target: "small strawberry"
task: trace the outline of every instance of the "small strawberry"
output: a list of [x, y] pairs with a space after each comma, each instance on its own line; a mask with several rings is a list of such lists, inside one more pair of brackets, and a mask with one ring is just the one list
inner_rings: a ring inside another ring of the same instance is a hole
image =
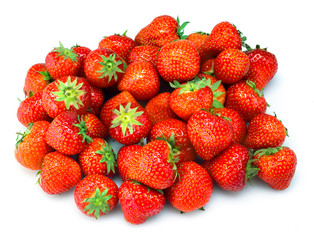
[[105, 138], [109, 135], [107, 127], [103, 124], [99, 118], [93, 114], [89, 112], [88, 112], [83, 115], [82, 114], [81, 121], [84, 122], [85, 122], [86, 130], [86, 134], [92, 138]]
[[52, 194], [59, 194], [65, 192], [69, 190], [78, 184], [81, 179], [82, 175], [81, 173], [81, 169], [78, 163], [73, 159], [69, 156], [67, 156], [59, 152], [51, 152], [46, 155], [44, 159], [43, 166], [40, 172], [39, 184], [45, 193]]
[[20, 164], [25, 167], [34, 170], [41, 170], [42, 166], [45, 155], [54, 150], [46, 143], [45, 139], [45, 135], [50, 123], [46, 121], [37, 121], [37, 122], [29, 124], [29, 127], [22, 133], [18, 133], [18, 137], [15, 150], [14, 151], [15, 157]]
[[197, 154], [204, 160], [210, 160], [228, 147], [232, 141], [233, 133], [233, 129], [230, 123], [226, 120], [220, 117], [213, 115], [209, 112], [204, 110], [197, 110], [190, 118], [187, 123], [188, 131], [188, 135], [192, 145], [195, 149]]
[[201, 166], [194, 162], [184, 162], [178, 165], [178, 173], [180, 177], [176, 181], [173, 185], [165, 190], [166, 199], [171, 203], [171, 205], [182, 212], [190, 212], [199, 209], [203, 208], [203, 206], [207, 204], [211, 196], [213, 189], [213, 183], [211, 178], [207, 171]]
[[59, 42], [60, 46], [59, 47], [55, 47], [52, 51], [48, 53], [45, 59], [45, 65], [51, 77], [55, 80], [65, 76], [77, 76], [82, 66], [82, 61], [78, 54], [75, 53], [72, 49], [64, 48], [64, 46]]
[[209, 59], [208, 59], [201, 64], [200, 72], [203, 73], [210, 74], [208, 75], [213, 75], [214, 73], [214, 64], [215, 58], [211, 58]]
[[102, 89], [91, 84], [90, 83], [91, 95], [91, 102], [89, 107], [87, 111], [88, 111], [96, 115], [97, 117], [100, 113], [100, 111], [105, 101], [105, 94], [103, 90], [104, 89]]
[[269, 114], [264, 113], [256, 116], [251, 120], [248, 126], [247, 135], [244, 142], [244, 145], [249, 148], [256, 149], [267, 148], [272, 147], [270, 148], [280, 147], [284, 142], [287, 135], [288, 137], [287, 131], [285, 127], [280, 120], [278, 120], [276, 116], [269, 115]]
[[187, 36], [186, 40], [187, 40], [191, 41], [199, 53], [201, 60], [201, 62], [204, 62], [207, 58], [207, 56], [204, 50], [204, 45], [205, 41], [207, 38], [209, 34], [204, 32], [199, 31], [199, 32], [192, 33]]
[[42, 98], [43, 106], [45, 110], [51, 118], [54, 118], [61, 113], [65, 111], [74, 111], [80, 114], [84, 114], [87, 110], [90, 105], [91, 101], [91, 94], [90, 85], [85, 78], [70, 76], [66, 76], [68, 77], [63, 77], [51, 83], [44, 89]]
[[81, 59], [82, 61], [82, 65], [80, 70], [78, 74], [78, 76], [83, 77], [85, 77], [84, 68], [84, 66], [85, 60], [87, 56], [91, 51], [92, 50], [86, 47], [82, 46], [76, 44], [76, 45], [71, 48]]
[[143, 45], [141, 46], [137, 46], [132, 49], [129, 54], [127, 59], [127, 63], [129, 64], [133, 62], [138, 61], [151, 62], [155, 67], [156, 65], [157, 59], [157, 55], [159, 51], [160, 48], [155, 46], [147, 45]]
[[51, 119], [44, 109], [42, 99], [43, 91], [35, 93], [33, 96], [27, 98], [21, 102], [18, 108], [17, 113], [17, 118], [19, 122], [23, 125], [27, 127], [29, 123], [33, 123], [37, 121], [51, 121]]
[[241, 145], [236, 143], [231, 145], [225, 150], [210, 161], [205, 161], [202, 166], [207, 170], [214, 181], [222, 188], [229, 191], [238, 191], [242, 190], [245, 186], [246, 182], [246, 169], [249, 159], [249, 154], [248, 149]]
[[153, 64], [149, 62], [138, 61], [132, 63], [128, 65], [126, 69], [123, 77], [117, 86], [119, 91], [126, 91], [130, 92], [135, 99], [139, 101], [145, 101], [150, 99], [156, 95], [159, 91], [160, 87], [160, 83], [159, 76], [156, 69]]
[[117, 206], [118, 200], [118, 187], [114, 181], [107, 177], [102, 175], [94, 174], [95, 175], [90, 175], [86, 177], [78, 183], [75, 189], [74, 194], [74, 198], [77, 208], [83, 213], [88, 216], [93, 217], [97, 219], [101, 216], [107, 214]]
[[121, 104], [114, 109], [110, 117], [111, 121], [111, 125], [109, 129], [109, 133], [112, 138], [120, 143], [125, 145], [129, 145], [139, 143], [141, 139], [146, 137], [148, 135], [151, 128], [151, 123], [148, 115], [144, 109], [138, 104], [129, 102]]
[[165, 45], [161, 48], [158, 54], [156, 67], [158, 71], [162, 78], [168, 82], [172, 82], [176, 80], [181, 83], [191, 80], [198, 74], [200, 67], [200, 58], [199, 54], [194, 46], [190, 41], [184, 40], [177, 40], [179, 41], [172, 42]]
[[126, 221], [133, 224], [141, 224], [145, 222], [148, 218], [158, 214], [163, 208], [165, 204], [165, 197], [162, 191], [153, 189], [146, 186], [138, 182], [132, 180], [128, 180], [123, 182], [119, 188], [119, 198], [123, 214]]

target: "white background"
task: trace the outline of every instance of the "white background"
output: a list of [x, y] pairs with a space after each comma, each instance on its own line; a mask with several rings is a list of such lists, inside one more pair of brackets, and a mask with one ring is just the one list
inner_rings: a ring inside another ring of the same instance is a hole
[[[314, 160], [311, 152], [313, 148], [313, 123], [314, 101], [313, 90], [313, 43], [313, 17], [311, 1], [179, 1], [98, 1], [2, 1], [0, 5], [0, 19], [1, 29], [0, 46], [1, 76], [1, 161], [0, 200], [2, 225], [1, 223], [0, 239], [38, 238], [51, 239], [87, 239], [91, 238], [106, 239], [121, 238], [136, 239], [188, 239], [200, 237], [211, 239], [313, 239], [313, 182]], [[17, 96], [23, 99], [22, 89], [27, 70], [35, 63], [43, 62], [47, 53], [61, 41], [67, 48], [77, 43], [95, 50], [102, 37], [123, 32], [127, 29], [129, 37], [133, 37], [156, 16], [167, 14], [175, 17], [179, 15], [182, 21], [190, 21], [185, 33], [197, 31], [210, 32], [214, 25], [225, 20], [233, 23], [248, 37], [248, 43], [253, 46], [257, 43], [276, 54], [279, 64], [277, 75], [265, 89], [265, 96], [270, 106], [268, 113], [275, 112], [289, 130], [290, 137], [284, 143], [296, 152], [298, 159], [297, 171], [289, 188], [283, 191], [276, 191], [259, 181], [254, 181], [241, 192], [233, 193], [223, 191], [216, 187], [205, 210], [182, 215], [168, 204], [160, 214], [137, 226], [127, 223], [124, 219], [119, 205], [109, 214], [97, 220], [85, 216], [74, 205], [73, 190], [62, 195], [52, 196], [45, 194], [36, 183], [36, 171], [27, 170], [18, 164], [13, 155], [16, 137], [15, 132], [23, 129], [15, 117], [18, 104]]]

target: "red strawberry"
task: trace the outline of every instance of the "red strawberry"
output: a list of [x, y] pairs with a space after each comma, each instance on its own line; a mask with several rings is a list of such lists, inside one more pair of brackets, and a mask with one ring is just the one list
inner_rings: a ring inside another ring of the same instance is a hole
[[295, 172], [297, 163], [297, 158], [293, 150], [287, 147], [278, 147], [276, 148], [272, 148], [262, 149], [255, 152], [253, 158], [253, 163], [258, 169], [257, 176], [265, 182], [271, 187], [276, 190], [283, 190], [289, 187], [290, 184]]
[[152, 63], [148, 62], [137, 61], [132, 63], [127, 66], [125, 73], [122, 79], [117, 86], [119, 91], [126, 91], [130, 92], [135, 99], [139, 101], [145, 101], [150, 99], [155, 96], [159, 92], [160, 86], [160, 82], [158, 74], [156, 69]]
[[33, 123], [37, 121], [51, 121], [51, 119], [44, 109], [43, 104], [42, 98], [43, 92], [37, 92], [32, 96], [27, 98], [21, 102], [19, 106], [17, 111], [17, 115], [18, 121], [22, 124], [27, 127], [29, 123]]
[[80, 70], [78, 76], [85, 77], [84, 68], [84, 66], [85, 60], [87, 56], [91, 51], [89, 48], [82, 46], [76, 45], [72, 47], [73, 51], [80, 57], [82, 61], [82, 65]]
[[91, 92], [91, 101], [90, 105], [88, 109], [88, 111], [98, 116], [100, 113], [100, 111], [105, 101], [105, 94], [101, 88], [95, 86], [90, 84]]
[[104, 140], [100, 138], [93, 138], [93, 141], [89, 143], [86, 147], [78, 156], [78, 161], [82, 169], [83, 175], [101, 174], [100, 175], [112, 176], [115, 174], [117, 165], [116, 160], [116, 156], [110, 144], [109, 144]]
[[199, 53], [201, 60], [201, 62], [204, 62], [207, 58], [207, 56], [204, 50], [204, 45], [205, 41], [207, 38], [209, 34], [208, 33], [200, 32], [194, 32], [196, 33], [192, 33], [187, 36], [186, 40], [188, 40], [192, 42]]
[[137, 46], [132, 49], [129, 54], [127, 59], [127, 63], [129, 64], [133, 62], [138, 61], [151, 62], [155, 67], [156, 65], [157, 59], [157, 55], [159, 51], [160, 48], [155, 46], [147, 45], [143, 45], [141, 46]]
[[214, 74], [214, 64], [215, 58], [210, 58], [212, 59], [208, 59], [201, 64], [200, 72], [203, 73], [209, 74], [210, 75]]
[[258, 45], [257, 48], [245, 52], [249, 58], [250, 62], [250, 68], [245, 78], [250, 80], [255, 83], [256, 87], [260, 90], [262, 90], [275, 75], [277, 71], [278, 67], [278, 63], [275, 55], [271, 53], [264, 49], [260, 49]]
[[182, 212], [190, 212], [201, 208], [208, 203], [212, 193], [213, 189], [213, 183], [211, 178], [207, 171], [201, 166], [194, 162], [184, 162], [178, 165], [178, 173], [180, 177], [176, 181], [171, 187], [166, 189], [165, 192], [166, 198], [172, 205], [174, 207]]
[[140, 224], [145, 222], [148, 218], [158, 214], [163, 208], [165, 204], [165, 197], [163, 192], [150, 188], [138, 182], [131, 180], [126, 180], [119, 188], [119, 197], [122, 210], [125, 220], [130, 223], [135, 224]]
[[92, 138], [105, 138], [109, 135], [107, 127], [103, 124], [99, 118], [93, 114], [89, 112], [86, 112], [82, 117], [82, 122], [84, 122], [86, 127], [86, 134]]
[[177, 40], [179, 41], [172, 42], [165, 45], [161, 48], [158, 54], [156, 67], [159, 73], [163, 79], [169, 82], [177, 81], [181, 83], [191, 80], [198, 74], [200, 67], [200, 58], [199, 54], [194, 46], [190, 41], [184, 40]]
[[74, 194], [74, 199], [77, 206], [80, 211], [86, 215], [91, 217], [95, 217], [97, 220], [101, 216], [107, 214], [117, 206], [118, 200], [118, 187], [115, 182], [106, 176], [100, 175], [94, 174], [96, 175], [90, 175], [86, 177], [78, 183], [75, 189]]
[[92, 84], [98, 87], [105, 88], [110, 87], [114, 85], [120, 81], [123, 75], [126, 63], [117, 53], [112, 50], [105, 48], [100, 48], [90, 52], [86, 58], [84, 65], [84, 71], [87, 78]]
[[167, 92], [162, 92], [164, 93], [160, 93], [148, 101], [148, 102], [145, 107], [145, 109], [149, 116], [152, 124], [153, 125], [160, 121], [165, 120], [171, 118], [175, 118], [177, 117], [175, 113], [173, 111], [170, 106], [170, 97], [171, 93]]
[[85, 78], [70, 76], [66, 76], [68, 77], [63, 77], [51, 83], [44, 89], [42, 98], [43, 106], [45, 110], [51, 118], [55, 118], [56, 116], [65, 111], [74, 111], [80, 114], [84, 114], [87, 110], [90, 105], [91, 101], [91, 94], [90, 85]]
[[116, 107], [112, 112], [110, 117], [111, 121], [111, 125], [109, 129], [109, 133], [111, 137], [120, 143], [125, 145], [129, 145], [138, 143], [141, 139], [146, 137], [148, 135], [151, 128], [151, 123], [148, 115], [144, 109], [140, 105], [136, 103], [126, 102], [128, 103], [123, 103]]
[[60, 41], [60, 47], [55, 47], [52, 51], [48, 53], [45, 59], [45, 65], [51, 77], [55, 80], [65, 76], [77, 76], [82, 66], [82, 61], [78, 54], [75, 53], [72, 49], [64, 48]]
[[29, 124], [29, 126], [24, 133], [17, 133], [21, 136], [17, 140], [16, 147], [14, 151], [15, 157], [20, 164], [25, 167], [34, 170], [40, 170], [42, 167], [42, 165], [45, 155], [54, 150], [45, 142], [45, 135], [50, 123], [46, 121], [37, 121], [37, 122]]
[[270, 148], [280, 147], [284, 142], [287, 135], [287, 132], [285, 127], [280, 120], [278, 120], [276, 116], [269, 115], [264, 113], [256, 116], [249, 122], [248, 128], [247, 135], [245, 139], [244, 145], [249, 148], [256, 149], [267, 148], [272, 147]]
[[197, 154], [204, 160], [210, 160], [228, 147], [232, 141], [233, 133], [233, 129], [231, 125], [228, 121], [220, 117], [213, 115], [209, 112], [204, 110], [197, 110], [190, 118], [187, 124], [188, 130], [188, 135], [192, 145], [195, 149]]
[[74, 159], [59, 152], [52, 152], [45, 155], [43, 166], [41, 170], [40, 175], [39, 183], [44, 192], [51, 194], [59, 194], [67, 191], [78, 184], [82, 177], [81, 173], [81, 169], [78, 163]]
[[37, 63], [32, 66], [28, 71], [25, 79], [23, 91], [24, 91], [25, 95], [29, 97], [38, 92], [43, 91], [44, 88], [53, 80], [50, 76], [45, 66], [45, 64], [41, 63]]
[[228, 84], [232, 84], [239, 81], [246, 75], [249, 70], [250, 66], [250, 61], [248, 56], [243, 52], [237, 49], [234, 49], [230, 48], [232, 49], [227, 49], [223, 51], [215, 58], [214, 63], [214, 71], [216, 78], [222, 81], [222, 83]]
[[104, 37], [99, 43], [98, 48], [107, 48], [112, 50], [115, 52], [126, 61], [130, 51], [136, 46], [135, 41], [126, 35], [126, 30], [122, 35], [118, 34], [110, 35], [112, 36]]
[[264, 97], [262, 92], [257, 89], [254, 83], [248, 80], [243, 80], [234, 84], [228, 88], [226, 98], [225, 107], [232, 109], [238, 112], [244, 120], [244, 121], [248, 122], [255, 116], [262, 113], [265, 113], [267, 108], [267, 103]]
[[214, 181], [222, 188], [229, 191], [238, 191], [242, 190], [245, 186], [246, 180], [246, 169], [249, 159], [249, 154], [248, 149], [241, 145], [236, 143], [231, 145], [224, 151], [210, 161], [205, 161], [202, 166], [207, 170]]
[[69, 111], [60, 114], [52, 121], [47, 131], [46, 136], [46, 142], [52, 147], [58, 151], [64, 154], [70, 155], [74, 155], [79, 153], [83, 151], [85, 147], [85, 141], [89, 142], [93, 140], [86, 134], [86, 126], [84, 122], [82, 122], [77, 113]]

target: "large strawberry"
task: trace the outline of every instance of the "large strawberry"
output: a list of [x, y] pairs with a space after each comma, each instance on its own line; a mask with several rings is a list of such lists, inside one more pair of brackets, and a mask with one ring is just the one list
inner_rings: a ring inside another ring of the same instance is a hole
[[45, 193], [52, 194], [59, 194], [65, 192], [69, 190], [78, 184], [81, 179], [82, 175], [81, 173], [81, 169], [79, 165], [75, 160], [68, 156], [56, 151], [57, 152], [52, 152], [47, 154], [44, 159], [43, 166], [40, 172], [39, 184]]
[[156, 67], [159, 73], [163, 79], [169, 82], [177, 81], [181, 83], [191, 80], [198, 74], [200, 67], [200, 57], [198, 52], [192, 42], [185, 40], [177, 40], [179, 41], [172, 42], [165, 45], [161, 48], [158, 54]]
[[158, 214], [163, 208], [165, 204], [165, 197], [162, 191], [153, 189], [133, 180], [128, 180], [123, 182], [119, 188], [119, 198], [123, 214], [126, 221], [133, 224], [141, 224], [145, 222], [148, 218]]
[[133, 62], [138, 61], [151, 62], [155, 67], [156, 65], [157, 59], [157, 55], [159, 51], [160, 48], [155, 46], [147, 45], [140, 45], [142, 46], [137, 46], [132, 49], [129, 54], [127, 59], [127, 63], [129, 64]]
[[190, 212], [201, 208], [208, 203], [212, 193], [213, 189], [213, 183], [211, 178], [207, 171], [203, 167], [196, 163], [191, 161], [189, 162], [184, 162], [178, 165], [178, 173], [180, 177], [176, 181], [173, 185], [165, 190], [166, 198], [172, 205], [174, 207], [182, 212]]
[[50, 124], [49, 122], [45, 121], [37, 121], [37, 122], [29, 124], [29, 127], [22, 133], [18, 133], [19, 137], [17, 140], [16, 147], [14, 151], [15, 157], [20, 164], [25, 167], [34, 170], [38, 170], [42, 168], [42, 165], [45, 155], [54, 150], [46, 143], [45, 136], [46, 132]]
[[86, 177], [78, 183], [75, 189], [74, 194], [74, 198], [76, 205], [81, 212], [88, 216], [93, 217], [97, 219], [101, 216], [107, 214], [117, 206], [118, 200], [118, 187], [114, 181], [107, 177], [102, 175], [94, 174], [95, 175], [90, 175]]
[[78, 54], [77, 54], [71, 49], [65, 48], [60, 41], [60, 45], [59, 47], [55, 47], [52, 51], [48, 53], [45, 59], [45, 65], [51, 77], [55, 80], [65, 76], [77, 76], [79, 73], [81, 69], [82, 65], [82, 61]]

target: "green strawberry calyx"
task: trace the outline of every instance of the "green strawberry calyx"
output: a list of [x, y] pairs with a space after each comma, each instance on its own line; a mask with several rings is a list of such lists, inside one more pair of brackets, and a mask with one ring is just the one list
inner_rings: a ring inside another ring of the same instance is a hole
[[83, 211], [87, 211], [88, 216], [89, 215], [94, 214], [95, 218], [98, 219], [101, 213], [106, 213], [110, 211], [110, 208], [108, 202], [112, 197], [112, 195], [108, 195], [108, 188], [104, 189], [104, 191], [100, 192], [100, 190], [97, 186], [95, 193], [96, 194], [92, 197], [84, 199], [82, 202], [87, 203], [88, 203], [83, 210]]
[[117, 166], [116, 159], [116, 155], [112, 148], [110, 144], [108, 144], [105, 140], [105, 147], [102, 143], [98, 143], [101, 145], [101, 150], [97, 150], [95, 153], [102, 155], [100, 162], [101, 163], [105, 162], [107, 167], [107, 174], [109, 174], [111, 172], [115, 173], [115, 170]]
[[30, 133], [31, 133], [31, 129], [34, 123], [29, 123], [27, 128], [23, 133], [19, 132], [15, 133], [17, 134], [16, 142], [15, 146], [16, 146], [17, 149], [18, 147], [18, 145], [23, 142], [25, 137]]
[[257, 155], [258, 157], [259, 158], [263, 156], [264, 155], [273, 155], [281, 151], [282, 151], [283, 147], [279, 147], [273, 148], [269, 147], [271, 148], [260, 149], [255, 152], [254, 155]]
[[131, 134], [133, 134], [133, 126], [136, 125], [144, 125], [135, 119], [140, 116], [145, 112], [141, 111], [137, 111], [138, 107], [131, 108], [131, 102], [128, 102], [126, 106], [124, 108], [122, 104], [120, 104], [119, 109], [114, 109], [113, 112], [118, 116], [110, 123], [113, 124], [109, 127], [111, 128], [115, 128], [121, 125], [123, 137], [125, 137], [126, 132], [127, 128]]
[[[111, 53], [109, 57], [105, 57], [104, 55], [98, 55], [101, 57], [102, 61], [98, 62], [102, 67], [102, 69], [96, 72], [102, 74], [97, 78], [101, 78], [108, 77], [108, 82], [109, 84], [113, 77], [116, 82], [118, 79], [117, 73], [121, 73], [125, 72], [123, 71], [126, 67], [126, 64], [122, 61], [120, 60], [116, 61], [116, 55]], [[123, 64], [123, 70], [122, 70], [118, 67], [122, 64]]]
[[59, 53], [58, 57], [62, 56], [64, 57], [63, 60], [66, 60], [68, 58], [72, 60], [72, 62], [76, 62], [78, 57], [79, 57], [78, 54], [77, 54], [72, 50], [74, 49], [69, 49], [64, 47], [60, 41], [59, 43], [60, 47], [55, 47], [53, 50], [53, 52], [55, 52]]
[[55, 101], [60, 101], [60, 102], [64, 101], [67, 110], [69, 110], [72, 105], [76, 108], [74, 109], [79, 109], [79, 105], [83, 105], [82, 100], [81, 102], [80, 96], [84, 95], [86, 92], [82, 90], [81, 89], [83, 85], [83, 83], [77, 84], [77, 78], [75, 78], [72, 83], [71, 81], [71, 77], [69, 76], [66, 83], [63, 83], [63, 82], [59, 80], [55, 82], [56, 85], [58, 89], [58, 91], [52, 92], [56, 97]]
[[87, 133], [86, 121], [84, 121], [83, 116], [78, 116], [78, 122], [80, 123], [74, 124], [73, 125], [79, 128], [79, 130], [78, 135], [82, 135], [82, 142], [86, 142], [89, 143], [93, 141], [93, 140]]
[[180, 39], [185, 39], [189, 36], [185, 35], [184, 34], [184, 30], [188, 23], [191, 23], [187, 21], [181, 24], [180, 25], [180, 21], [178, 15], [176, 20], [178, 24], [177, 32], [177, 36], [178, 35]]

